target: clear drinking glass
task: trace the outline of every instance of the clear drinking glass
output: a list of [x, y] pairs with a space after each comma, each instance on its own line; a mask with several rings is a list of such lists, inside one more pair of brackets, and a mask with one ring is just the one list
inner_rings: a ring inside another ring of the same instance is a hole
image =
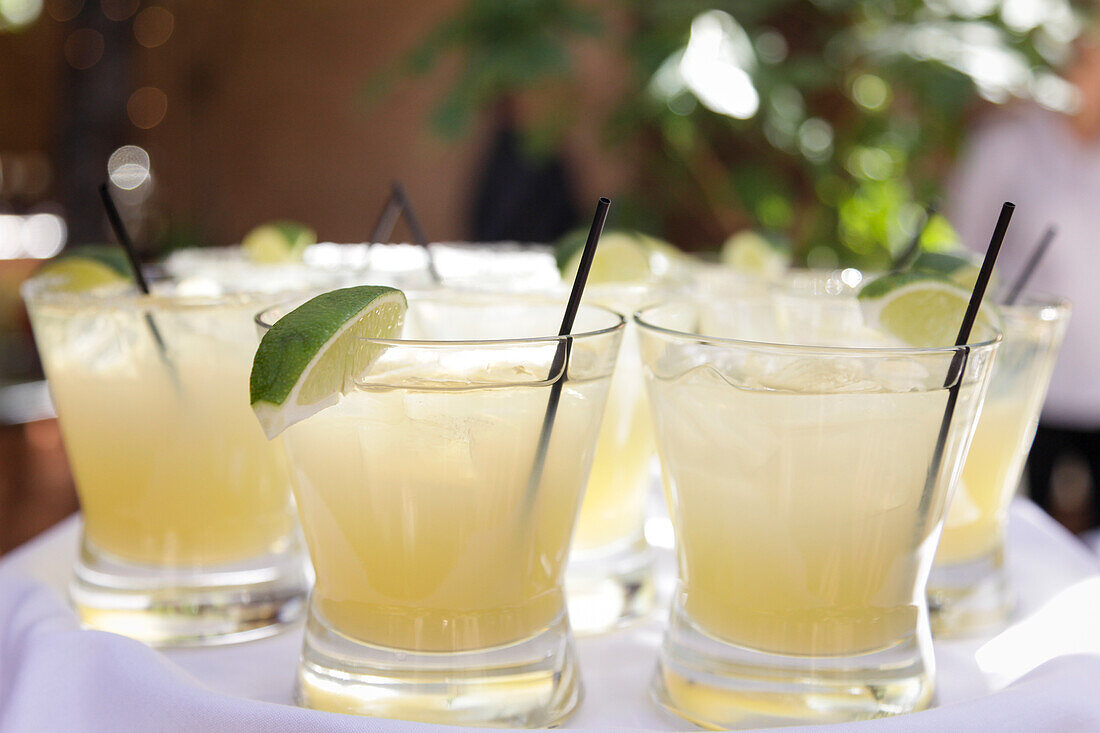
[[[651, 467], [656, 453], [633, 324], [627, 323], [603, 418], [589, 480], [584, 495], [566, 574], [566, 589], [572, 627], [577, 634], [590, 634], [608, 631], [649, 613], [654, 607], [653, 556], [644, 536], [645, 506], [651, 483]], [[551, 249], [537, 245], [443, 245], [435, 246], [436, 263], [446, 287], [484, 293], [561, 292], [563, 284]], [[585, 301], [628, 314], [652, 300], [663, 285], [649, 283], [591, 284], [586, 288]]]
[[[289, 428], [284, 436], [298, 506], [316, 574], [297, 682], [297, 699], [302, 705], [333, 711], [461, 725], [546, 726], [566, 716], [578, 703], [581, 688], [561, 580], [625, 321], [609, 310], [582, 305], [572, 337], [555, 337], [565, 303], [528, 297], [438, 291], [409, 295], [409, 309], [401, 339], [364, 341], [384, 349], [371, 369], [339, 403]], [[565, 369], [551, 370], [559, 349], [568, 349]], [[277, 308], [258, 317], [262, 328], [280, 316]], [[546, 424], [553, 426], [540, 459], [540, 438]]]
[[933, 631], [937, 634], [958, 634], [976, 631], [1004, 623], [1014, 604], [1004, 559], [1004, 540], [1009, 503], [1016, 492], [1035, 432], [1059, 348], [1068, 323], [1070, 304], [1063, 299], [1048, 297], [1026, 297], [1016, 305], [1000, 307], [1004, 333], [992, 374], [989, 389], [955, 494], [949, 509], [929, 584], [929, 601]]
[[844, 721], [906, 712], [924, 707], [932, 696], [934, 675], [925, 588], [950, 489], [958, 475], [997, 346], [995, 339], [960, 348], [924, 349], [794, 345], [725, 339], [700, 332], [700, 306], [690, 302], [672, 302], [636, 314], [671, 516], [675, 527], [680, 578], [653, 686], [657, 701], [686, 719], [708, 727], [744, 727]]
[[[652, 482], [651, 469], [657, 451], [637, 347], [637, 328], [628, 322], [612, 380], [570, 556], [566, 582], [571, 621], [579, 634], [603, 633], [651, 613], [655, 603], [653, 568], [654, 556], [644, 536], [646, 502]], [[590, 285], [586, 290], [585, 300], [622, 313], [631, 313], [652, 301], [666, 287], [654, 283]]]
[[248, 405], [248, 382], [255, 342], [252, 314], [272, 301], [272, 295], [184, 296], [169, 283], [158, 284], [152, 296], [129, 291], [58, 292], [48, 277], [26, 282], [23, 291], [76, 483], [84, 520], [83, 537], [69, 594], [84, 624], [156, 644], [199, 644], [246, 640], [270, 634], [300, 614], [309, 582], [290, 494], [289, 477], [281, 445], [268, 443]]

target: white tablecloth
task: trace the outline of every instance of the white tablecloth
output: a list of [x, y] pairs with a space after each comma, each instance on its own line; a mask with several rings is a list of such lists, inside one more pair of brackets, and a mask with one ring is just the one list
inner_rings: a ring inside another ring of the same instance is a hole
[[[115, 635], [79, 629], [63, 598], [80, 527], [74, 517], [5, 557], [0, 563], [0, 732], [201, 730], [237, 733], [268, 730], [399, 731], [405, 733], [457, 730], [437, 726], [328, 714], [289, 706], [302, 626], [265, 640], [213, 648], [155, 650]], [[1100, 731], [1100, 565], [1095, 555], [1033, 505], [1021, 499], [1013, 507], [1007, 558], [1021, 598], [1012, 627], [997, 636], [935, 643], [939, 677], [936, 708], [908, 716], [828, 727], [829, 733], [899, 733], [903, 731], [1031, 730]], [[578, 641], [586, 699], [564, 726], [568, 729], [687, 729], [691, 726], [655, 707], [646, 692], [662, 630], [661, 619], [656, 618], [622, 631]], [[661, 558], [667, 586], [670, 557]]]

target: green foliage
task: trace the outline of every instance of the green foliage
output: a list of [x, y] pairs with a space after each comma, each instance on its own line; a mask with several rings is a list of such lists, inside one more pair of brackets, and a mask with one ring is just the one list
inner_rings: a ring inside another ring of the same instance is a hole
[[[471, 0], [435, 30], [405, 60], [408, 73], [423, 74], [446, 57], [459, 57], [458, 77], [434, 109], [432, 126], [452, 138], [466, 131], [472, 117], [500, 100], [556, 90], [561, 104], [547, 105], [540, 116], [524, 117], [525, 131], [544, 149], [553, 148], [572, 122], [577, 92], [592, 81], [578, 70], [577, 53], [584, 39], [596, 38], [630, 75], [617, 107], [601, 124], [609, 151], [635, 160], [640, 174], [629, 191], [615, 192], [626, 203], [619, 224], [654, 231], [687, 246], [714, 247], [733, 231], [747, 226], [783, 231], [796, 243], [795, 259], [884, 268], [913, 235], [925, 203], [933, 198], [958, 146], [971, 109], [980, 98], [998, 104], [1046, 90], [1039, 101], [1053, 108], [1066, 103], [1065, 86], [1052, 72], [1079, 29], [1067, 0], [1039, 0], [1023, 18], [1004, 1], [918, 0], [619, 0], [597, 3], [562, 0]], [[948, 247], [953, 235], [941, 219], [936, 236], [925, 235], [924, 246]]]
[[466, 132], [473, 115], [506, 94], [546, 82], [565, 79], [575, 71], [568, 48], [571, 37], [599, 34], [603, 28], [595, 13], [566, 0], [468, 0], [463, 9], [434, 29], [405, 59], [405, 71], [414, 75], [424, 74], [435, 66], [441, 57], [452, 52], [461, 53], [463, 60], [458, 76], [434, 110], [431, 121], [435, 130], [446, 137], [456, 137]]

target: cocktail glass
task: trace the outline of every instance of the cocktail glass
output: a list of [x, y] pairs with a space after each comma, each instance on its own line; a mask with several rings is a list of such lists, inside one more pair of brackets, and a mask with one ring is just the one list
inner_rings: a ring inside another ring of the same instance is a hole
[[217, 296], [181, 295], [171, 283], [158, 283], [152, 296], [126, 291], [62, 292], [49, 277], [29, 281], [22, 290], [54, 401], [83, 512], [83, 536], [69, 593], [81, 619], [88, 626], [123, 634], [154, 644], [201, 644], [244, 640], [271, 634], [300, 614], [309, 582], [290, 494], [289, 477], [281, 445], [268, 443], [248, 405], [248, 382], [255, 337], [252, 315], [275, 297], [258, 293]]
[[[867, 346], [812, 346], [725, 339], [699, 332], [700, 306], [684, 300], [636, 313], [670, 510], [676, 535], [680, 579], [652, 690], [658, 702], [683, 717], [707, 727], [744, 727], [844, 721], [906, 712], [926, 706], [932, 694], [934, 675], [925, 588], [950, 489], [960, 470], [997, 345], [994, 339], [959, 348], [920, 349]], [[950, 394], [958, 400], [945, 420]]]
[[933, 632], [946, 635], [975, 632], [1004, 623], [1014, 602], [1003, 555], [1008, 507], [1019, 483], [1070, 314], [1069, 302], [1052, 297], [1027, 297], [1015, 305], [1001, 307], [1004, 335], [993, 369], [989, 390], [946, 520], [929, 583], [929, 600]]
[[[561, 580], [624, 324], [623, 317], [605, 309], [582, 305], [572, 337], [555, 337], [564, 303], [530, 297], [437, 291], [410, 296], [402, 338], [363, 342], [382, 351], [374, 366], [339, 403], [289, 427], [284, 436], [297, 503], [316, 574], [298, 675], [297, 698], [302, 705], [333, 711], [464, 725], [547, 726], [567, 715], [577, 705], [581, 690]], [[535, 459], [555, 382], [564, 381], [543, 463]], [[550, 373], [556, 351], [569, 348], [565, 371]], [[278, 308], [258, 316], [262, 328], [281, 314]]]
[[[653, 556], [644, 536], [645, 508], [650, 485], [655, 448], [633, 324], [627, 323], [601, 426], [595, 454], [578, 521], [566, 576], [566, 589], [572, 627], [579, 635], [606, 632], [649, 613], [654, 605]], [[450, 288], [485, 293], [558, 292], [563, 285], [551, 251], [536, 245], [500, 245], [449, 244], [435, 245], [436, 263], [444, 284]], [[589, 284], [584, 297], [587, 302], [629, 314], [657, 296], [668, 285], [649, 283]]]
[[[657, 451], [637, 347], [637, 329], [628, 322], [611, 385], [573, 543], [566, 580], [571, 619], [578, 634], [604, 633], [648, 614], [654, 607], [653, 555], [644, 535], [647, 499], [652, 481], [652, 465]], [[656, 298], [659, 286], [652, 284], [590, 284], [585, 293], [586, 301], [624, 313], [631, 313]]]

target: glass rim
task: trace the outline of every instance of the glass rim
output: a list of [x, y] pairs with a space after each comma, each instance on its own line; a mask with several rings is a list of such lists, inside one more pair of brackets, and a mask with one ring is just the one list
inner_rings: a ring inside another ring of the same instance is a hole
[[1003, 332], [999, 331], [991, 338], [959, 345], [927, 347], [887, 346], [841, 346], [783, 343], [712, 336], [660, 326], [645, 320], [646, 315], [658, 309], [676, 304], [699, 302], [689, 299], [679, 301], [671, 300], [649, 306], [634, 312], [632, 319], [641, 329], [673, 338], [717, 345], [781, 353], [859, 357], [911, 357], [954, 354], [962, 350], [974, 351], [991, 348], [1003, 341]]
[[[116, 290], [95, 289], [84, 291], [69, 291], [52, 287], [55, 279], [32, 276], [20, 284], [20, 296], [29, 304], [34, 303], [78, 307], [115, 308], [158, 308], [185, 310], [235, 306], [262, 305], [272, 300], [319, 291], [319, 287], [289, 288], [269, 291], [257, 290], [244, 290], [213, 295], [200, 293], [178, 294], [162, 292], [143, 293], [134, 286]], [[174, 277], [155, 278], [152, 282], [177, 281]]]
[[997, 307], [1012, 315], [1016, 315], [1023, 311], [1030, 311], [1050, 309], [1055, 309], [1064, 315], [1072, 312], [1073, 308], [1072, 302], [1066, 297], [1040, 291], [1026, 291], [1021, 293], [1019, 299], [1014, 304], [998, 304]]
[[[562, 336], [556, 335], [532, 337], [517, 337], [486, 339], [392, 339], [359, 337], [358, 341], [392, 347], [440, 348], [471, 347], [487, 348], [504, 346], [537, 345], [592, 339], [624, 330], [628, 319], [621, 313], [605, 306], [582, 302], [579, 307], [600, 311], [613, 317], [614, 324], [596, 329], [591, 329]], [[459, 290], [402, 290], [408, 300], [441, 300], [446, 297], [458, 296], [468, 299], [482, 299], [486, 301], [505, 299], [538, 303], [547, 306], [563, 307], [565, 302], [546, 294], [495, 293]], [[288, 299], [265, 308], [254, 316], [255, 325], [265, 333], [275, 324], [265, 316], [277, 309], [284, 308], [289, 304], [301, 304], [300, 299]]]

